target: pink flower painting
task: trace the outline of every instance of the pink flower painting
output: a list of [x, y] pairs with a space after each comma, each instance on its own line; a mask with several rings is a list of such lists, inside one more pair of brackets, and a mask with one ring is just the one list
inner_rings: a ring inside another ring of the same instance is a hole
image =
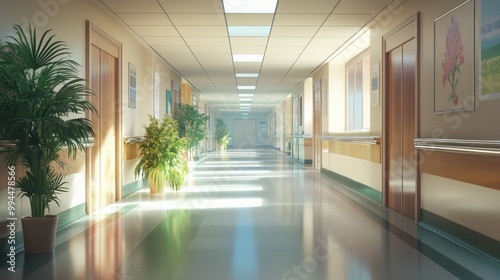
[[446, 49], [442, 63], [443, 70], [444, 72], [442, 78], [443, 88], [445, 88], [448, 82], [451, 87], [451, 91], [448, 98], [448, 102], [453, 102], [454, 107], [458, 105], [458, 96], [457, 89], [459, 81], [458, 75], [461, 74], [460, 66], [464, 63], [463, 45], [461, 37], [460, 28], [459, 24], [452, 15], [450, 27], [449, 25], [446, 38]]

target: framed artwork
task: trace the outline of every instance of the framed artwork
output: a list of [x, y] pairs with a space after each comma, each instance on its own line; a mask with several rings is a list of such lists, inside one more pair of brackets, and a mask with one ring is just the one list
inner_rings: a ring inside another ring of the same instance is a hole
[[377, 63], [371, 66], [371, 80], [370, 84], [371, 94], [371, 103], [370, 103], [372, 107], [379, 106], [380, 92], [379, 86], [380, 74], [380, 65], [381, 64]]
[[479, 69], [480, 73], [481, 89], [479, 95], [480, 100], [500, 99], [500, 19], [498, 11], [498, 0], [481, 0], [480, 15], [480, 22], [481, 26], [480, 31], [480, 65]]
[[136, 68], [133, 64], [129, 63], [129, 82], [128, 107], [134, 109], [136, 108], [136, 81], [137, 77]]
[[434, 113], [443, 113], [457, 111], [469, 111], [474, 110], [475, 88], [474, 82], [475, 78], [475, 21], [474, 0], [469, 0], [438, 18], [434, 22]]
[[166, 92], [166, 112], [167, 116], [172, 116], [171, 112], [172, 102], [172, 96], [171, 91], [167, 89]]

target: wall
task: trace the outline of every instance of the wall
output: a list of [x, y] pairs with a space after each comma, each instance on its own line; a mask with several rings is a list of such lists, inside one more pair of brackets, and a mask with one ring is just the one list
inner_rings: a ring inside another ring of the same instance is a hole
[[[223, 120], [226, 124], [228, 128], [231, 140], [228, 145], [230, 148], [234, 144], [232, 140], [233, 136], [233, 121], [236, 119], [250, 119], [248, 120], [254, 119], [256, 122], [256, 143], [257, 147], [262, 146], [268, 147], [270, 142], [270, 136], [268, 130], [269, 126], [268, 121], [268, 113], [250, 113], [248, 116], [244, 117], [239, 113], [233, 113], [219, 112], [214, 116]], [[260, 128], [261, 123], [265, 124], [266, 128]]]
[[[434, 76], [434, 20], [464, 2], [463, 0], [438, 1], [409, 1], [395, 1], [376, 20], [371, 29], [371, 45], [370, 49], [371, 65], [383, 62], [382, 37], [403, 22], [417, 13], [420, 12], [420, 40], [419, 99], [420, 113], [418, 137], [448, 139], [500, 139], [500, 131], [498, 127], [500, 116], [497, 111], [500, 105], [500, 99], [481, 101], [476, 96], [474, 112], [454, 112], [442, 114], [434, 114], [434, 79], [441, 79]], [[497, 187], [488, 187], [492, 184], [498, 186], [500, 182], [493, 174], [480, 175], [471, 171], [473, 169], [461, 166], [462, 172], [469, 173], [467, 177], [473, 178], [466, 182], [462, 180], [460, 175], [444, 171], [451, 167], [470, 162], [472, 157], [466, 155], [458, 156], [439, 156], [421, 152], [420, 163], [422, 170], [420, 183], [421, 193], [420, 201], [422, 210], [454, 224], [494, 240], [500, 240], [500, 225], [497, 221], [497, 213], [500, 213], [500, 192]], [[382, 171], [381, 164], [368, 161], [352, 155], [347, 157], [332, 151], [337, 149], [332, 147], [331, 142], [323, 146], [323, 156], [328, 155], [330, 160], [323, 159], [323, 167], [378, 190], [382, 191]], [[382, 136], [383, 126], [382, 117], [384, 80], [383, 67], [381, 67], [381, 87], [380, 106], [371, 107], [370, 120], [370, 131], [367, 135]], [[473, 158], [488, 170], [498, 165], [498, 160], [487, 156]], [[329, 130], [334, 131], [342, 125], [330, 122]], [[463, 236], [466, 242], [472, 242], [475, 237]], [[337, 108], [331, 99], [329, 105], [330, 110]], [[433, 225], [444, 231], [448, 231], [437, 223]], [[488, 185], [482, 185], [480, 181], [490, 181]], [[317, 75], [323, 78], [322, 69]], [[457, 230], [448, 234], [460, 234]], [[459, 161], [449, 159], [459, 157]], [[432, 165], [432, 170], [426, 167]], [[476, 1], [477, 6], [481, 1]]]
[[[12, 35], [13, 25], [27, 26], [29, 22], [41, 32], [51, 29], [57, 40], [61, 40], [67, 43], [72, 54], [72, 59], [78, 62], [82, 67], [80, 73], [81, 77], [85, 79], [85, 51], [86, 47], [85, 30], [85, 24], [87, 19], [123, 44], [122, 79], [122, 125], [123, 137], [143, 135], [143, 124], [149, 123], [148, 114], [153, 114], [153, 76], [155, 71], [160, 72], [160, 112], [166, 112], [165, 90], [170, 89], [172, 80], [176, 80], [180, 84], [181, 78], [160, 59], [141, 43], [126, 29], [99, 6], [98, 1], [62, 0], [32, 1], [26, 0], [4, 1], [0, 19], [0, 40], [4, 43], [7, 35]], [[61, 207], [51, 206], [51, 213], [56, 214], [85, 203], [85, 176], [84, 157], [80, 156], [76, 162], [68, 160], [69, 164], [75, 168], [69, 171], [66, 180], [70, 191], [61, 195]], [[128, 63], [134, 64], [137, 69], [137, 109], [128, 108]], [[123, 186], [137, 181], [132, 172], [138, 159], [130, 159], [122, 162]], [[27, 201], [18, 199], [18, 216], [30, 214], [29, 206]], [[0, 200], [5, 202], [6, 194], [2, 189]], [[0, 218], [5, 216], [6, 209], [1, 208], [0, 213]]]

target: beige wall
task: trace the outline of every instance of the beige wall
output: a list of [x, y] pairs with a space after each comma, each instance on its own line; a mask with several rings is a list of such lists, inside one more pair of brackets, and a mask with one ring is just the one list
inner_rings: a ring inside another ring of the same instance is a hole
[[[382, 36], [387, 33], [418, 12], [420, 13], [420, 85], [420, 126], [419, 137], [477, 139], [500, 139], [500, 132], [498, 126], [500, 116], [497, 112], [500, 107], [500, 99], [487, 101], [479, 101], [476, 97], [476, 106], [474, 111], [470, 112], [439, 114], [434, 114], [434, 20], [465, 1], [461, 0], [439, 1], [424, 0], [420, 1], [406, 1], [397, 1], [384, 12], [377, 20], [371, 28], [371, 44], [370, 49], [371, 65], [382, 64], [383, 59], [382, 48]], [[421, 208], [500, 241], [500, 224], [496, 222], [500, 197], [500, 191], [428, 174], [422, 174], [421, 187]], [[371, 163], [363, 160], [323, 152], [324, 162], [328, 169], [370, 186], [381, 191], [382, 168], [380, 164]], [[370, 135], [377, 136], [382, 135], [382, 95], [381, 106], [371, 107]], [[314, 75], [315, 79], [326, 77], [323, 69], [330, 66], [330, 71], [336, 71], [338, 66], [329, 65], [322, 68]], [[381, 96], [383, 93], [384, 74], [381, 70]], [[335, 109], [335, 101], [329, 100], [329, 110]], [[330, 131], [336, 126], [330, 122]], [[331, 94], [336, 89], [329, 89]], [[330, 84], [337, 83], [332, 80]], [[481, 2], [476, 0], [477, 5]]]

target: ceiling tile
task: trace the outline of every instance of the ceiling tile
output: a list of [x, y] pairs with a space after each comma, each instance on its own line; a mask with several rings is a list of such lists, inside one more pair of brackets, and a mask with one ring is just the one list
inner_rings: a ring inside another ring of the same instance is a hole
[[168, 13], [168, 16], [174, 25], [185, 26], [191, 25], [194, 26], [203, 26], [207, 25], [218, 26], [226, 26], [224, 14], [180, 14]]
[[155, 46], [186, 46], [185, 42], [184, 42], [180, 36], [174, 37], [169, 37], [147, 36], [143, 36], [142, 39], [148, 44], [154, 47]]
[[[182, 13], [191, 14], [196, 13], [223, 14], [224, 12], [221, 0], [220, 3], [217, 1], [195, 0], [181, 0], [183, 1], [175, 0], [158, 0], [158, 3], [162, 6], [166, 13]], [[142, 0], [140, 1], [142, 4]]]
[[228, 61], [232, 63], [232, 59], [231, 55], [227, 53], [223, 54], [208, 54], [198, 53], [200, 54], [196, 54], [196, 58], [201, 61], [215, 61], [224, 62]]
[[274, 21], [274, 26], [283, 26], [281, 25], [288, 26], [320, 26], [323, 24], [330, 14], [326, 13], [320, 14], [321, 13], [313, 14], [303, 14], [297, 13], [299, 14], [276, 14]]
[[[277, 13], [303, 13], [303, 14], [331, 12], [340, 0], [331, 0], [327, 1], [321, 0], [310, 0], [306, 1], [302, 0], [288, 0], [284, 1], [278, 1]], [[347, 2], [346, 0], [341, 2]]]
[[233, 54], [263, 54], [266, 52], [266, 48], [265, 45], [255, 46], [236, 45], [232, 45], [231, 49]]
[[191, 53], [191, 50], [186, 46], [156, 46], [152, 48], [157, 52], [161, 54], [165, 53], [166, 54], [186, 54]]
[[156, 0], [144, 0], [140, 1], [134, 0], [99, 0], [111, 10], [116, 13], [164, 13], [160, 6]]
[[226, 37], [202, 37], [196, 36], [198, 37], [183, 37], [186, 42], [189, 46], [212, 46], [212, 47], [216, 46], [220, 46], [224, 47], [229, 46], [229, 39]]
[[350, 0], [348, 1], [341, 1], [335, 9], [334, 13], [364, 14], [376, 14], [378, 13], [393, 0], [372, 0], [368, 1], [364, 0]]
[[313, 37], [318, 30], [319, 27], [299, 26], [273, 26], [271, 33], [272, 38], [273, 37], [302, 37], [306, 38], [309, 37], [309, 38]]
[[[147, 44], [151, 46], [185, 81], [192, 85], [193, 91], [201, 94], [214, 109], [234, 107], [234, 112], [240, 112], [236, 84], [256, 84], [255, 94], [251, 110], [260, 111], [270, 110], [287, 95], [295, 89], [319, 67], [361, 27], [365, 26], [390, 0], [338, 0], [280, 0], [276, 14], [223, 14], [222, 1], [190, 0], [99, 0]], [[272, 25], [270, 37], [228, 37], [226, 24], [233, 25]], [[264, 54], [263, 62], [247, 63], [233, 63], [232, 54]], [[259, 73], [259, 78], [235, 79], [235, 72], [250, 73]]]
[[331, 38], [326, 37], [318, 38], [316, 37], [311, 40], [309, 47], [328, 47], [337, 48], [346, 42], [349, 38], [350, 37], [329, 37]]
[[163, 13], [159, 14], [151, 13], [147, 13], [139, 14], [135, 13], [131, 14], [127, 13], [117, 13], [118, 17], [124, 21], [127, 25], [145, 25], [149, 26], [154, 25], [172, 25], [172, 24], [168, 17]]
[[307, 45], [310, 42], [311, 38], [307, 37], [278, 37], [270, 37], [269, 40], [268, 46], [271, 47], [290, 47], [288, 46], [295, 47], [303, 47]]
[[318, 32], [315, 37], [350, 37], [360, 30], [360, 28], [358, 27], [322, 27]]
[[148, 36], [152, 37], [155, 36], [159, 37], [164, 36], [177, 36], [179, 35], [176, 29], [172, 26], [145, 26], [142, 25], [138, 26], [130, 26], [131, 29], [137, 34], [142, 37], [143, 36]]
[[347, 26], [362, 27], [366, 25], [369, 21], [371, 21], [374, 16], [375, 15], [369, 14], [331, 14], [326, 21], [324, 25], [325, 26]]
[[181, 36], [186, 37], [197, 37], [195, 36], [204, 37], [210, 36], [217, 37], [223, 37], [228, 35], [227, 30], [225, 26], [176, 26]]
[[271, 46], [266, 49], [266, 55], [282, 54], [283, 55], [290, 54], [294, 54], [298, 55], [304, 51], [304, 46], [299, 46], [289, 47], [283, 48], [285, 47], [271, 47]]
[[190, 46], [192, 52], [196, 54], [194, 55], [201, 54], [231, 54], [231, 49], [229, 45], [225, 46], [205, 46], [201, 45], [199, 46]]

